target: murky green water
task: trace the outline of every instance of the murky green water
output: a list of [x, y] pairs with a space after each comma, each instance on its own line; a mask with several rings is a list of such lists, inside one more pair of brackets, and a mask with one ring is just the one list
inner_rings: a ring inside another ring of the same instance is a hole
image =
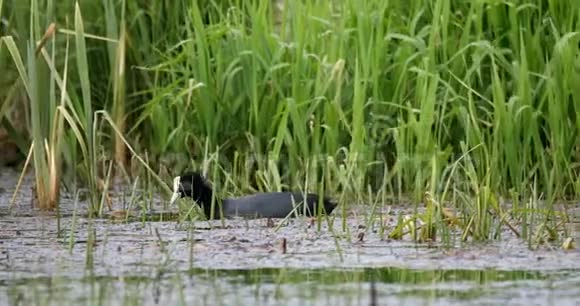
[[188, 271], [160, 273], [152, 277], [132, 276], [87, 276], [79, 278], [42, 276], [1, 281], [0, 286], [0, 299], [10, 305], [466, 305], [576, 305], [579, 301], [580, 273], [576, 271], [561, 271], [539, 272], [483, 270], [421, 270], [389, 268], [343, 269], [277, 269], [232, 270], [212, 270], [196, 269]]
[[[308, 220], [298, 219], [277, 227], [266, 220], [239, 220], [181, 223], [175, 221], [151, 222], [123, 222], [107, 219], [89, 219], [82, 217], [82, 210], [75, 211], [72, 199], [63, 198], [61, 222], [53, 215], [32, 210], [25, 192], [19, 198], [19, 206], [9, 210], [8, 204], [16, 178], [0, 174], [0, 261], [0, 305], [332, 305], [580, 305], [580, 252], [576, 250], [565, 251], [556, 246], [546, 245], [533, 250], [507, 230], [499, 241], [484, 244], [464, 243], [452, 237], [444, 244], [418, 244], [407, 240], [391, 241], [363, 214], [354, 214], [347, 219], [347, 232], [340, 231], [341, 220], [336, 219], [332, 230], [325, 223], [319, 232]], [[287, 242], [286, 252], [282, 251], [281, 242], [284, 238]], [[365, 232], [363, 242], [358, 239], [360, 232]], [[154, 209], [162, 209], [158, 200]]]

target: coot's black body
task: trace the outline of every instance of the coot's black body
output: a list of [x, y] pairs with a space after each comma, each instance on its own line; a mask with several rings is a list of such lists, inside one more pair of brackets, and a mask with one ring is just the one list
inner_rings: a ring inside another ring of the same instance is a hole
[[[311, 193], [306, 194], [306, 202], [303, 194], [299, 192], [275, 192], [259, 193], [236, 198], [232, 198], [220, 199], [216, 197], [213, 204], [214, 208], [213, 215], [211, 210], [212, 204], [213, 191], [210, 185], [202, 175], [196, 172], [190, 172], [174, 178], [174, 192], [171, 203], [182, 197], [190, 197], [201, 206], [207, 218], [213, 217], [220, 219], [221, 215], [219, 210], [221, 207], [224, 217], [228, 218], [232, 217], [261, 218], [280, 218], [293, 217], [297, 215], [316, 216], [319, 212], [318, 208], [319, 196]], [[332, 212], [337, 204], [325, 196], [322, 200], [323, 207], [322, 212], [328, 214]]]

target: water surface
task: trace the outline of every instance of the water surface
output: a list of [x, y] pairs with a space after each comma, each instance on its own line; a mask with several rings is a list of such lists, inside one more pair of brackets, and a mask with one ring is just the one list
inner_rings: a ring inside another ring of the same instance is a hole
[[[113, 218], [88, 219], [82, 202], [75, 208], [73, 198], [64, 196], [60, 220], [52, 213], [39, 212], [31, 208], [29, 193], [31, 178], [27, 177], [17, 200], [19, 205], [9, 210], [8, 206], [17, 176], [3, 171], [0, 175], [0, 300], [0, 305], [319, 305], [462, 305], [580, 305], [580, 253], [576, 250], [563, 250], [556, 245], [545, 245], [531, 249], [527, 243], [517, 238], [507, 229], [502, 232], [501, 240], [488, 243], [461, 242], [457, 237], [448, 237], [446, 243], [417, 244], [406, 238], [400, 241], [386, 239], [378, 218], [371, 223], [366, 214], [351, 210], [343, 232], [339, 217], [330, 226], [323, 221], [320, 230], [307, 219], [296, 219], [280, 225], [280, 220], [181, 221], [176, 220], [151, 222], [138, 218], [129, 220]], [[160, 199], [153, 199], [146, 216], [168, 209]], [[392, 228], [397, 219], [391, 210], [380, 217], [387, 228]], [[118, 195], [114, 197], [114, 207], [129, 206], [125, 197]]]

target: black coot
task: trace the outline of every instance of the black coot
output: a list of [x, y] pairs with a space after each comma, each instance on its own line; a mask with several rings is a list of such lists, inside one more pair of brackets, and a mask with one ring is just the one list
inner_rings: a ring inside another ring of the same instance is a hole
[[[303, 204], [303, 194], [299, 192], [270, 192], [266, 193], [259, 193], [236, 198], [232, 198], [220, 199], [216, 196], [214, 200], [214, 209], [213, 218], [220, 218], [221, 215], [219, 209], [221, 207], [224, 217], [269, 218], [280, 218], [293, 217], [297, 214], [299, 215], [314, 216], [318, 214], [318, 205], [319, 199], [318, 195], [310, 193], [306, 195], [306, 208]], [[201, 206], [207, 218], [212, 216], [211, 212], [213, 191], [211, 185], [200, 173], [194, 172], [190, 172], [174, 178], [173, 185], [173, 189], [174, 193], [171, 199], [171, 204], [183, 197], [190, 197]], [[334, 209], [337, 206], [335, 202], [325, 197], [323, 200], [323, 213], [330, 214]]]

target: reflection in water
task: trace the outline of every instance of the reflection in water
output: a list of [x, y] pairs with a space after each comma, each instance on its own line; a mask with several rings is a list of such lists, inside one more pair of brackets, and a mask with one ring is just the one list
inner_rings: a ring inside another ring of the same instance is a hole
[[115, 277], [88, 275], [77, 279], [64, 277], [44, 277], [10, 280], [4, 279], [0, 284], [0, 304], [21, 305], [186, 305], [371, 305], [371, 283], [374, 283], [377, 305], [405, 305], [462, 304], [468, 301], [471, 305], [486, 304], [510, 304], [575, 305], [580, 295], [580, 270], [549, 272], [508, 271], [488, 270], [417, 270], [394, 268], [336, 269], [270, 269], [246, 270], [240, 269], [217, 270], [211, 269], [193, 269], [176, 273], [158, 273], [152, 277], [132, 276]]

